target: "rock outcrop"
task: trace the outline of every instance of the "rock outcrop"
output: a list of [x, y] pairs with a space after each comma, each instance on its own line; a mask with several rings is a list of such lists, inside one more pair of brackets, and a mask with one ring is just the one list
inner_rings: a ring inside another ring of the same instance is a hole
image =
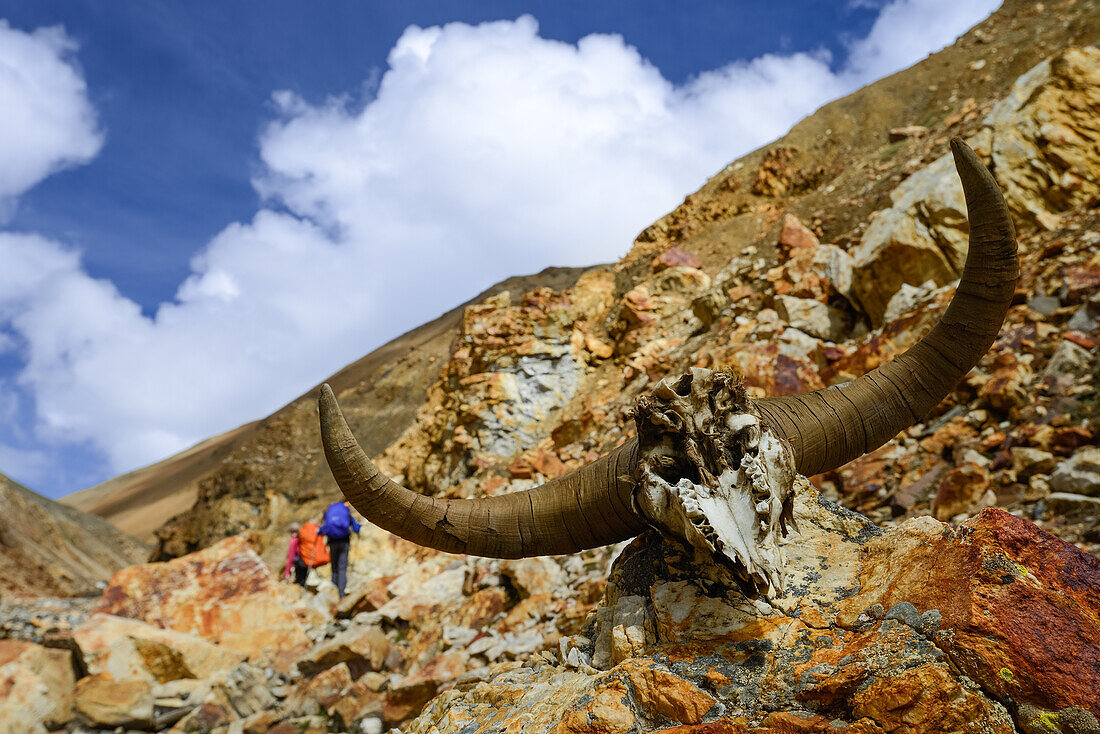
[[287, 607], [283, 592], [269, 568], [255, 552], [244, 536], [234, 536], [194, 554], [167, 562], [136, 566], [119, 571], [112, 576], [96, 612], [139, 620], [163, 629], [192, 634], [276, 667], [285, 668], [310, 645], [298, 618]]
[[[991, 164], [1021, 231], [1056, 228], [1060, 214], [1088, 204], [1100, 194], [1096, 173], [1100, 165], [1100, 48], [1075, 47], [1044, 61], [1023, 75], [992, 109], [968, 141]], [[929, 280], [940, 286], [959, 278], [967, 247], [965, 205], [960, 184], [953, 178], [951, 156], [944, 155], [906, 179], [889, 194], [894, 205], [876, 213], [858, 245], [852, 251], [856, 275], [852, 293], [876, 326], [881, 325], [888, 302], [904, 283], [915, 287]]]
[[987, 510], [955, 529], [925, 517], [886, 530], [823, 499], [804, 482], [794, 509], [800, 531], [786, 538], [788, 596], [769, 600], [746, 600], [718, 567], [701, 564], [688, 549], [653, 533], [639, 537], [616, 559], [590, 638], [563, 639], [564, 659], [497, 666], [487, 681], [458, 687], [436, 698], [405, 731], [420, 734], [495, 731], [622, 734], [685, 727], [682, 731], [775, 732], [974, 732], [1055, 731], [1095, 730], [1100, 705], [1100, 561], [1000, 509]]

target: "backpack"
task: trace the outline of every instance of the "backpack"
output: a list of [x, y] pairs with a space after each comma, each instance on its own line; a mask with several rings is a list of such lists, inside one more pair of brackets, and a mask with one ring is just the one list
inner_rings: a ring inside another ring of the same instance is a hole
[[329, 506], [325, 513], [323, 523], [325, 534], [330, 538], [342, 539], [350, 536], [351, 530], [351, 517], [349, 511], [342, 502], [336, 502]]
[[321, 534], [319, 526], [311, 521], [301, 525], [298, 535], [299, 541], [299, 554], [304, 564], [308, 567], [314, 568], [330, 563], [330, 554]]

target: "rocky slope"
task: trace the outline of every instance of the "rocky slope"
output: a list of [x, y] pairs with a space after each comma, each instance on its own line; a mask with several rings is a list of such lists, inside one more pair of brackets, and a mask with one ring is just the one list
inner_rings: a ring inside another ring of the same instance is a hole
[[47, 595], [70, 596], [91, 593], [115, 571], [140, 561], [148, 554], [148, 548], [101, 519], [47, 499], [0, 475], [0, 575], [0, 598]]
[[602, 548], [564, 559], [537, 558], [503, 562], [414, 550], [369, 529], [357, 547], [352, 593], [340, 602], [327, 583], [312, 591], [279, 583], [242, 534], [180, 559], [123, 569], [93, 604], [49, 602], [0, 609], [0, 720], [10, 732], [41, 732], [64, 725], [81, 732], [116, 730], [297, 734], [339, 731], [380, 732], [387, 726], [418, 734], [494, 732], [744, 734], [927, 732], [1096, 732], [1100, 726], [1100, 561], [1022, 519], [992, 507], [954, 528], [929, 517], [914, 518], [885, 530], [824, 498], [804, 479], [797, 481], [794, 513], [799, 529], [785, 537], [787, 594], [775, 599], [747, 599], [723, 569], [650, 531], [613, 554]]

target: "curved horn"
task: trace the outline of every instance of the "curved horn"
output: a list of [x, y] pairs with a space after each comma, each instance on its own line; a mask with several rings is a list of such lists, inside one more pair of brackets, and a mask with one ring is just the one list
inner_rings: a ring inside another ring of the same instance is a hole
[[967, 145], [956, 137], [950, 141], [955, 164], [963, 186], [970, 225], [969, 249], [961, 280], [945, 313], [931, 331], [903, 354], [852, 382], [809, 393], [754, 401], [765, 419], [792, 444], [799, 473], [809, 476], [836, 468], [882, 445], [929, 413], [983, 356], [998, 334], [1012, 299], [1019, 272], [1016, 241], [1007, 206], [992, 175]]
[[503, 558], [564, 554], [618, 542], [637, 535], [649, 525], [632, 509], [630, 476], [634, 473], [638, 442], [634, 438], [587, 466], [527, 491], [476, 499], [439, 499], [422, 495], [395, 483], [379, 471], [356, 441], [328, 384], [324, 384], [320, 391], [319, 408], [323, 446], [332, 474], [349, 502], [369, 521], [413, 543], [448, 552]]

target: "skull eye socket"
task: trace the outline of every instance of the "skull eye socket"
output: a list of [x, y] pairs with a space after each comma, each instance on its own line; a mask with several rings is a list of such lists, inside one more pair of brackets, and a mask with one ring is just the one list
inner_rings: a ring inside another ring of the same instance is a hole
[[728, 466], [735, 469], [740, 467], [744, 452], [742, 442], [736, 437], [723, 442], [723, 446], [726, 462]]
[[662, 480], [671, 485], [677, 485], [682, 479], [686, 479], [694, 485], [700, 484], [701, 479], [698, 469], [695, 464], [681, 455], [666, 455], [659, 458], [654, 471]]
[[674, 393], [681, 397], [687, 397], [691, 395], [693, 377], [691, 373], [687, 373], [683, 375], [671, 386]]

